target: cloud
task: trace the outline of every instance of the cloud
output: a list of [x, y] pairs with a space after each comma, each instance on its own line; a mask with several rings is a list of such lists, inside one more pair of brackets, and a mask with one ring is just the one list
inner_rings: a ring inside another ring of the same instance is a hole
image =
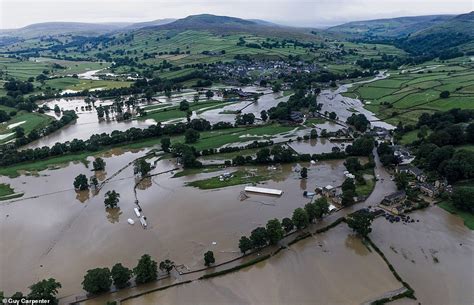
[[235, 16], [245, 18], [256, 18], [280, 22], [291, 25], [308, 26], [327, 25], [355, 20], [382, 18], [398, 16], [437, 14], [454, 14], [466, 12], [473, 10], [472, 0], [339, 0], [187, 0], [183, 1], [175, 0], [0, 0], [0, 28], [12, 28], [24, 26], [33, 23], [52, 21], [111, 22], [117, 21], [126, 22], [135, 22], [166, 18], [178, 18], [193, 14], [208, 13]]

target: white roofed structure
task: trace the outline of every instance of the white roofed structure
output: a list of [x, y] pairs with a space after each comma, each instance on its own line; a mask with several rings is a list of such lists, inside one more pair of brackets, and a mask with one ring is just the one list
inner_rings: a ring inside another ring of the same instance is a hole
[[274, 195], [281, 196], [283, 192], [282, 190], [273, 189], [256, 187], [251, 186], [247, 186], [244, 190], [247, 192], [252, 192], [257, 193], [270, 195]]

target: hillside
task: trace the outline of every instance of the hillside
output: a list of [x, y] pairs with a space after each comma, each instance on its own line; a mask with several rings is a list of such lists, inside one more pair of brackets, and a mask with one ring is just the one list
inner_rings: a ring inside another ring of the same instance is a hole
[[452, 18], [450, 15], [431, 15], [429, 16], [401, 17], [395, 18], [359, 21], [351, 22], [329, 28], [327, 31], [331, 33], [339, 34], [353, 38], [395, 38], [404, 37], [411, 34], [431, 27], [444, 22]]
[[20, 37], [25, 39], [43, 36], [70, 35], [75, 35], [92, 36], [104, 34], [119, 29], [129, 24], [119, 23], [107, 23], [99, 24], [74, 22], [49, 22], [45, 23], [40, 23], [29, 25], [19, 29], [3, 30], [0, 33], [3, 36]]
[[197, 31], [207, 31], [216, 34], [248, 33], [255, 35], [263, 35], [272, 37], [291, 38], [314, 40], [315, 36], [311, 34], [309, 29], [282, 26], [273, 24], [272, 23], [260, 20], [248, 20], [234, 17], [213, 15], [209, 14], [203, 14], [199, 15], [194, 15], [183, 18], [167, 24], [150, 27], [141, 30], [154, 31], [161, 31], [165, 30], [177, 32], [182, 32], [190, 30]]
[[440, 51], [460, 46], [470, 42], [474, 39], [474, 12], [460, 15], [450, 18], [443, 22], [422, 30], [416, 32], [409, 36], [407, 40], [398, 42], [400, 46], [409, 51], [417, 53], [426, 52]]

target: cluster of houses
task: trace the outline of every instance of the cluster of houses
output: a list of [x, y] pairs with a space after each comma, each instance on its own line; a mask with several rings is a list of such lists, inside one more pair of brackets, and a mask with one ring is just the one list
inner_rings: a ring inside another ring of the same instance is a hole
[[415, 182], [410, 183], [410, 186], [419, 190], [423, 194], [431, 198], [437, 197], [441, 192], [445, 192], [449, 193], [452, 192], [452, 186], [448, 184], [446, 180], [437, 180], [434, 182], [428, 182], [424, 171], [415, 166], [403, 164], [397, 166], [396, 171], [398, 173], [405, 173], [414, 177], [415, 178]]
[[308, 63], [301, 61], [295, 63], [291, 63], [280, 60], [254, 60], [250, 61], [240, 60], [233, 61], [235, 62], [221, 63], [217, 64], [210, 67], [207, 72], [222, 79], [249, 78], [253, 78], [257, 77], [259, 81], [262, 80], [272, 80], [278, 78], [278, 76], [282, 74], [303, 73], [311, 73], [319, 70], [321, 68], [315, 63]]

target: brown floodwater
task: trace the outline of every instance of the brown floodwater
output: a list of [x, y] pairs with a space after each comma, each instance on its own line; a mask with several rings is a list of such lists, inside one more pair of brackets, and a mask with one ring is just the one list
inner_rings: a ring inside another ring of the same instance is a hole
[[327, 89], [322, 91], [317, 98], [317, 102], [323, 104], [322, 111], [335, 112], [341, 121], [346, 121], [349, 116], [356, 112], [364, 114], [371, 123], [372, 126], [377, 126], [389, 129], [394, 129], [395, 126], [379, 120], [373, 113], [363, 107], [363, 103], [358, 98], [351, 98], [343, 96], [342, 93], [346, 92], [349, 88], [356, 84], [367, 83], [383, 79], [389, 76], [387, 73], [380, 73], [372, 79], [339, 86], [336, 90]]
[[413, 219], [420, 221], [408, 224], [396, 223], [392, 224], [383, 219], [379, 219], [375, 221], [371, 235], [374, 242], [381, 248], [402, 278], [412, 286], [418, 299], [421, 304], [440, 305], [452, 304], [459, 305], [473, 305], [474, 273], [474, 232], [466, 227], [460, 217], [451, 214], [436, 206], [431, 208], [410, 214]]
[[[17, 190], [25, 193], [24, 197], [17, 201], [5, 202], [0, 205], [1, 232], [0, 237], [1, 271], [0, 285], [7, 295], [18, 291], [26, 292], [29, 285], [40, 279], [54, 277], [64, 285], [60, 292], [62, 297], [82, 292], [80, 283], [87, 269], [104, 266], [110, 267], [118, 261], [132, 268], [141, 254], [148, 253], [158, 260], [169, 258], [189, 268], [201, 268], [203, 253], [210, 249], [214, 251], [218, 262], [239, 256], [238, 241], [240, 236], [249, 234], [256, 226], [263, 225], [271, 218], [281, 218], [289, 216], [295, 208], [303, 206], [309, 200], [302, 195], [304, 190], [313, 190], [317, 186], [342, 183], [344, 167], [341, 161], [319, 163], [310, 167], [308, 182], [302, 184], [298, 174], [288, 165], [276, 170], [273, 180], [262, 185], [284, 190], [283, 197], [273, 197], [253, 195], [241, 202], [238, 196], [243, 189], [242, 185], [213, 190], [201, 190], [183, 185], [188, 181], [217, 175], [220, 173], [211, 173], [187, 177], [170, 179], [171, 173], [155, 176], [138, 184], [137, 197], [148, 220], [148, 229], [144, 230], [137, 221], [133, 227], [126, 222], [128, 218], [136, 219], [133, 210], [135, 198], [133, 189], [136, 182], [131, 165], [110, 180], [97, 194], [91, 192], [77, 193], [71, 188], [74, 177], [81, 172], [91, 177], [92, 172], [81, 163], [71, 164], [64, 168], [42, 171], [36, 176], [21, 176], [13, 179], [2, 177], [2, 182], [9, 183]], [[109, 177], [129, 162], [143, 155], [146, 151], [135, 152], [119, 152], [121, 155], [105, 156], [106, 170], [98, 175]], [[120, 209], [106, 210], [103, 203], [104, 195], [109, 189], [120, 192]], [[155, 173], [175, 168], [175, 163], [164, 160], [157, 163]]]
[[355, 237], [344, 223], [323, 234], [318, 235], [293, 245], [270, 259], [234, 273], [207, 280], [201, 280], [162, 291], [148, 294], [123, 303], [128, 305], [135, 304], [359, 304], [379, 297], [390, 291], [399, 289], [401, 285], [393, 276], [384, 262], [375, 252], [371, 252], [364, 246], [359, 238]]

